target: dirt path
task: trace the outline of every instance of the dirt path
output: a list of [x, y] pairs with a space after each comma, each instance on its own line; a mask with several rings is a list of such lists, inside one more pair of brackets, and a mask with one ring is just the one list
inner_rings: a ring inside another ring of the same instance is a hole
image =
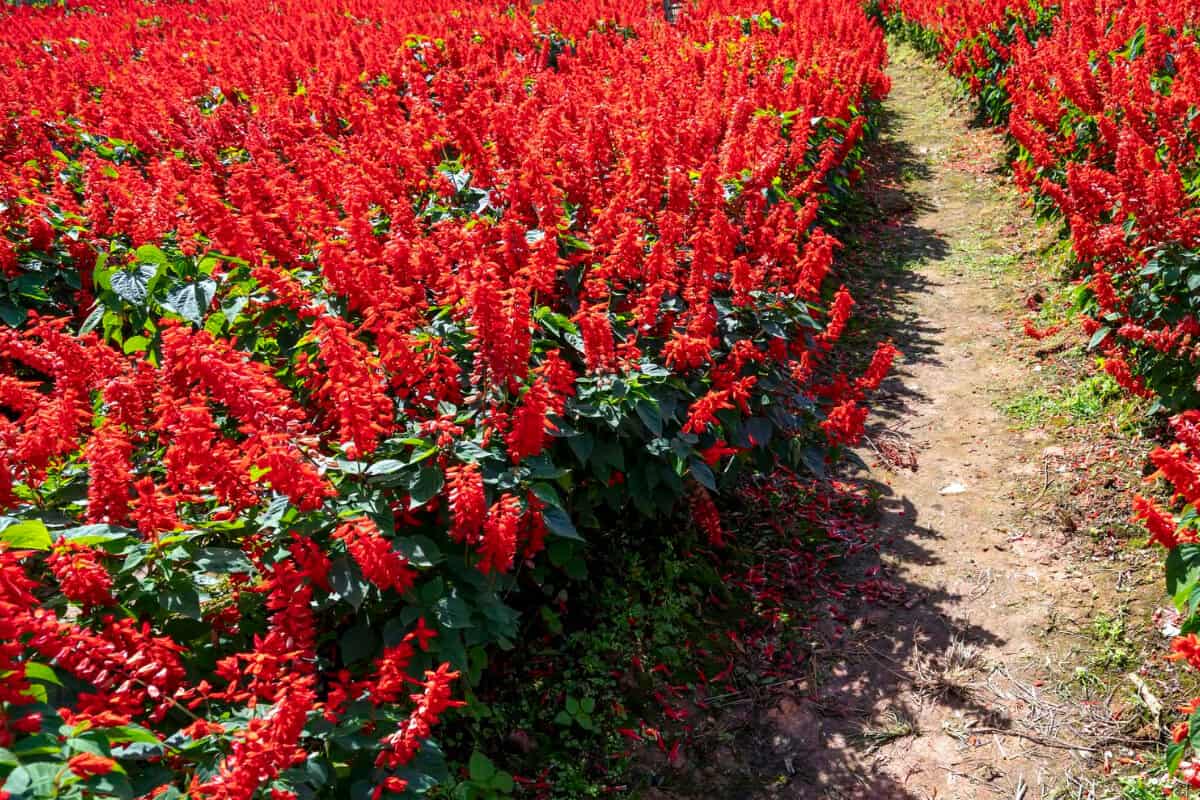
[[[1091, 707], [1073, 702], [1059, 684], [1071, 673], [1068, 632], [1087, 626], [1095, 613], [1112, 601], [1107, 574], [1067, 545], [1067, 535], [1044, 514], [1030, 512], [1049, 485], [1061, 448], [1046, 434], [1017, 432], [999, 405], [1036, 379], [1009, 314], [1028, 288], [1013, 284], [1013, 268], [1034, 249], [1027, 214], [999, 169], [1000, 141], [991, 132], [970, 126], [938, 69], [903, 47], [894, 50], [888, 126], [877, 154], [869, 214], [883, 221], [866, 228], [848, 251], [850, 270], [861, 270], [866, 309], [881, 307], [880, 329], [894, 336], [905, 357], [885, 389], [876, 441], [918, 450], [919, 470], [871, 471], [882, 497], [883, 556], [873, 567], [901, 591], [896, 605], [863, 604], [843, 641], [815, 659], [811, 681], [766, 713], [771, 752], [783, 760], [779, 780], [762, 797], [965, 798], [1082, 797], [1110, 742], [1096, 741], [1085, 715], [1111, 717], [1111, 701], [1129, 687], [1118, 687]], [[863, 459], [879, 461], [868, 448]]]

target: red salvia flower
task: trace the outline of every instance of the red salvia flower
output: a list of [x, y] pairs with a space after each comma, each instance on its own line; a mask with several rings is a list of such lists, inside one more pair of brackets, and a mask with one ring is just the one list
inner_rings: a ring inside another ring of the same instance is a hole
[[82, 605], [86, 610], [94, 606], [103, 606], [116, 604], [112, 594], [112, 578], [100, 561], [98, 551], [93, 548], [59, 539], [47, 560], [64, 594], [67, 598]]
[[477, 464], [469, 464], [449, 467], [446, 472], [446, 477], [451, 518], [449, 536], [454, 541], [472, 544], [477, 541], [487, 514], [487, 506], [482, 475]]
[[79, 753], [69, 758], [67, 766], [74, 774], [84, 778], [109, 774], [117, 767], [117, 763], [112, 759], [104, 756], [91, 753]]
[[341, 524], [333, 534], [334, 538], [343, 542], [367, 579], [382, 590], [393, 589], [399, 593], [407, 591], [415, 581], [416, 573], [409, 567], [407, 559], [393, 550], [390, 541], [384, 538], [375, 523], [366, 517], [360, 517]]
[[480, 554], [479, 569], [484, 575], [494, 572], [506, 572], [512, 567], [517, 548], [518, 530], [522, 515], [522, 509], [520, 499], [506, 492], [489, 510], [484, 524], [482, 537], [479, 547]]

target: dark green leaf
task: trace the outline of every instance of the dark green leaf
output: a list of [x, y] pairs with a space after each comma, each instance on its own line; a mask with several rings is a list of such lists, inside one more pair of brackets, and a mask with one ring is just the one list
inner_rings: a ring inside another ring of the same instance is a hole
[[162, 303], [163, 307], [194, 323], [199, 324], [203, 319], [216, 292], [217, 283], [209, 278], [192, 283], [187, 283], [171, 289]]
[[149, 284], [157, 273], [157, 269], [154, 265], [144, 264], [131, 270], [122, 270], [114, 272], [110, 277], [110, 281], [113, 291], [123, 300], [136, 306], [143, 306], [146, 302], [149, 295]]
[[440, 598], [433, 606], [435, 617], [441, 626], [447, 628], [471, 628], [471, 612], [466, 602], [459, 596], [454, 589], [448, 594]]
[[690, 472], [694, 479], [703, 486], [711, 491], [716, 491], [716, 485], [715, 478], [711, 470], [706, 463], [698, 459], [692, 459], [690, 463]]
[[202, 619], [199, 596], [195, 588], [188, 586], [173, 586], [161, 596], [162, 607], [169, 612], [185, 617], [196, 620]]
[[409, 562], [418, 567], [427, 568], [435, 565], [443, 560], [443, 555], [435, 543], [428, 537], [421, 535], [410, 537], [403, 537], [395, 540], [396, 546]]
[[229, 548], [209, 547], [197, 550], [194, 560], [195, 565], [206, 572], [221, 573], [252, 573], [253, 567], [248, 557], [240, 550]]
[[535, 497], [547, 505], [556, 508], [562, 508], [563, 504], [558, 492], [553, 485], [543, 482], [539, 482], [532, 485], [531, 490]]
[[343, 556], [333, 560], [329, 574], [330, 583], [337, 595], [357, 609], [363, 602], [368, 585], [356, 564]]
[[583, 537], [577, 531], [569, 515], [562, 508], [550, 507], [543, 510], [543, 518], [548, 529], [556, 535], [565, 538], [583, 541]]
[[410, 508], [417, 508], [429, 502], [440, 492], [444, 484], [444, 477], [442, 471], [436, 467], [424, 467], [419, 472], [416, 479], [409, 489], [410, 495]]
[[1099, 346], [1108, 335], [1111, 329], [1107, 326], [1102, 326], [1095, 332], [1089, 341], [1087, 348], [1088, 350], [1092, 350]]
[[635, 407], [636, 412], [641, 420], [655, 437], [661, 436], [663, 427], [663, 421], [659, 408], [653, 401], [647, 400], [639, 400]]
[[470, 757], [468, 764], [468, 772], [471, 780], [484, 783], [489, 782], [496, 772], [495, 766], [487, 756], [478, 751], [474, 751]]
[[377, 643], [376, 637], [369, 624], [363, 621], [350, 628], [341, 638], [339, 644], [343, 662], [349, 664], [368, 659], [374, 654]]

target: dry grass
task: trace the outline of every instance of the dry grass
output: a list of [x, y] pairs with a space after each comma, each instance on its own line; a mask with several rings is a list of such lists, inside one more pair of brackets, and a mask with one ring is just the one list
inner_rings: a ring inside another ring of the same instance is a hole
[[971, 683], [983, 665], [979, 649], [956, 636], [941, 654], [921, 654], [916, 658], [912, 672], [915, 691], [921, 696], [929, 700], [944, 701], [949, 699], [970, 700], [976, 693]]
[[908, 711], [901, 709], [890, 709], [882, 715], [881, 725], [865, 727], [858, 738], [865, 745], [868, 752], [874, 752], [884, 746], [900, 739], [912, 736], [920, 736], [920, 731], [916, 720]]

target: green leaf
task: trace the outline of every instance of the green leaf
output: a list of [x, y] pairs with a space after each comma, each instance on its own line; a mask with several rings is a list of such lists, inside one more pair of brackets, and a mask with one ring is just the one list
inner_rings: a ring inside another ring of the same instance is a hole
[[442, 471], [435, 467], [426, 467], [421, 469], [409, 490], [410, 494], [410, 508], [417, 508], [424, 505], [434, 498], [440, 492], [444, 485], [444, 477]]
[[654, 437], [658, 437], [662, 435], [663, 425], [663, 420], [658, 405], [652, 401], [648, 400], [639, 400], [635, 406], [635, 410], [638, 416], [650, 431]]
[[0, 541], [14, 549], [46, 551], [52, 547], [52, 539], [44, 522], [36, 520], [23, 520], [7, 526], [0, 530]]
[[583, 537], [577, 531], [569, 515], [562, 509], [551, 506], [543, 510], [543, 518], [548, 529], [557, 536], [578, 541], [584, 541]]
[[366, 473], [369, 476], [376, 476], [393, 474], [402, 470], [406, 467], [406, 463], [395, 459], [385, 459], [372, 464], [367, 468]]
[[169, 612], [178, 614], [181, 616], [196, 620], [202, 620], [199, 596], [195, 588], [190, 586], [175, 586], [161, 596], [162, 607]]
[[284, 516], [287, 512], [290, 505], [289, 498], [284, 495], [280, 495], [273, 498], [258, 519], [258, 523], [261, 527], [271, 529], [278, 529], [282, 523]]
[[183, 284], [168, 291], [166, 298], [162, 302], [163, 307], [196, 324], [201, 323], [216, 293], [217, 283], [209, 278], [196, 282]]
[[411, 537], [402, 537], [395, 540], [396, 546], [408, 561], [415, 566], [425, 568], [434, 566], [442, 561], [444, 557], [436, 544], [426, 536], [419, 535]]
[[443, 627], [453, 629], [463, 629], [471, 627], [471, 610], [465, 601], [452, 589], [450, 593], [438, 599], [433, 607], [434, 613], [438, 623]]
[[134, 795], [131, 784], [125, 775], [114, 772], [106, 775], [96, 776], [87, 780], [86, 784], [89, 788], [89, 794], [104, 797], [116, 797], [122, 800], [132, 800]]
[[695, 480], [700, 484], [711, 491], [716, 491], [717, 488], [715, 478], [712, 471], [704, 461], [697, 459], [691, 459], [689, 471]]
[[1200, 544], [1181, 544], [1169, 552], [1166, 561], [1166, 583], [1167, 591], [1175, 601], [1177, 607], [1181, 608], [1187, 603], [1188, 597], [1200, 581]]
[[550, 507], [562, 509], [563, 504], [558, 492], [553, 485], [543, 482], [538, 482], [531, 485], [531, 490], [535, 497]]
[[106, 524], [91, 524], [69, 529], [62, 532], [62, 536], [70, 542], [90, 546], [132, 539], [130, 530]]
[[348, 664], [367, 659], [374, 654], [377, 642], [376, 637], [372, 630], [370, 625], [363, 621], [350, 628], [340, 639], [340, 648], [343, 662]]
[[197, 550], [194, 559], [195, 565], [206, 572], [219, 573], [237, 573], [248, 574], [253, 571], [253, 566], [248, 557], [240, 550], [231, 548], [210, 547]]
[[745, 421], [742, 431], [747, 439], [746, 444], [764, 447], [768, 445], [773, 437], [774, 427], [769, 419], [762, 417], [753, 417]]
[[18, 327], [23, 324], [28, 315], [28, 311], [15, 305], [9, 300], [0, 301], [0, 320], [11, 327]]
[[144, 306], [149, 296], [149, 285], [157, 273], [157, 267], [150, 265], [141, 265], [132, 270], [122, 270], [114, 272], [110, 277], [111, 288], [121, 299], [136, 306]]
[[168, 264], [168, 260], [166, 255], [158, 246], [147, 244], [138, 247], [135, 251], [135, 255], [137, 262], [141, 264], [158, 265]]
[[1095, 332], [1089, 341], [1087, 348], [1088, 350], [1092, 350], [1101, 344], [1111, 331], [1111, 329], [1107, 326], [1102, 326]]
[[568, 439], [568, 444], [582, 465], [586, 465], [594, 448], [595, 441], [592, 435], [588, 433], [584, 433], [580, 435], [572, 437]]
[[141, 743], [157, 745], [161, 745], [162, 741], [150, 731], [140, 726], [134, 725], [124, 725], [101, 729], [101, 733], [105, 735], [110, 742], [119, 743]]
[[347, 558], [341, 557], [333, 560], [329, 574], [329, 579], [332, 587], [340, 598], [347, 601], [356, 609], [362, 605], [368, 585], [357, 566]]
[[24, 764], [15, 768], [9, 775], [2, 789], [15, 797], [35, 797], [39, 798], [55, 796], [55, 780], [62, 766], [60, 762], [37, 762]]
[[1183, 743], [1171, 744], [1166, 750], [1165, 760], [1168, 773], [1174, 774], [1182, 761], [1186, 751], [1186, 745]]
[[488, 782], [496, 773], [496, 769], [492, 761], [485, 755], [479, 751], [474, 751], [469, 759], [468, 766], [468, 772], [471, 780], [483, 783]]
[[27, 678], [59, 686], [63, 686], [61, 682], [54, 671], [50, 666], [37, 662], [30, 661], [25, 663], [25, 674]]

